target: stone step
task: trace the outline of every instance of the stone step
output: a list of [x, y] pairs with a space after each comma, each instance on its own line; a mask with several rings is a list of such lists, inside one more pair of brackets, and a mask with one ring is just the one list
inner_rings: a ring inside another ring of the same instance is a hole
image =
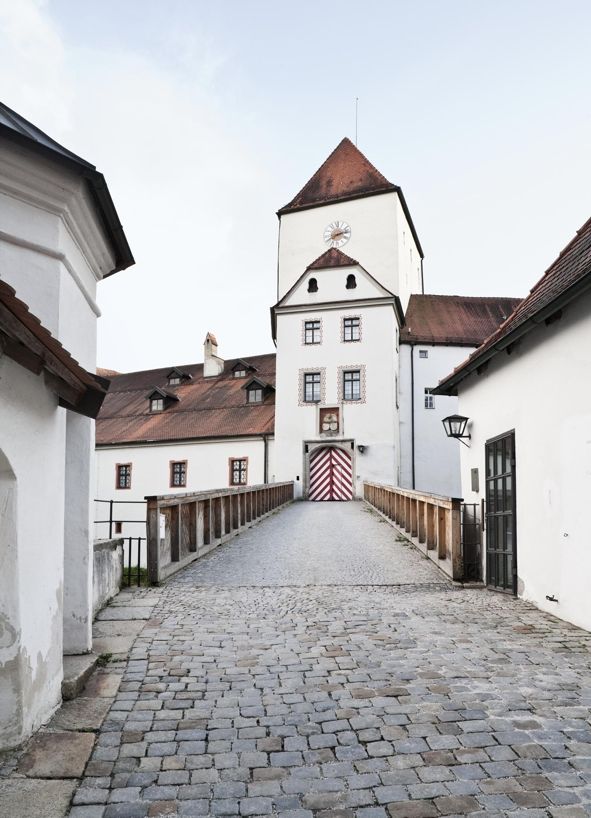
[[70, 700], [79, 695], [95, 668], [97, 664], [98, 657], [96, 653], [87, 653], [89, 654], [71, 655], [64, 655], [63, 660], [63, 668], [64, 674], [62, 684], [62, 696], [63, 700]]

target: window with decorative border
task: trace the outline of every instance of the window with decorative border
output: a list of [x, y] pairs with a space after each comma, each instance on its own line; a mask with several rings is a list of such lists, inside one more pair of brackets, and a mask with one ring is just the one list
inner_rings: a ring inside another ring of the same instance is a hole
[[247, 485], [248, 473], [248, 458], [229, 458], [229, 485], [234, 486]]
[[322, 319], [308, 319], [303, 321], [302, 322], [302, 343], [305, 345], [318, 345], [322, 343]]
[[175, 488], [186, 487], [187, 483], [187, 460], [181, 461], [170, 461], [170, 487]]
[[299, 390], [298, 400], [300, 406], [316, 405], [325, 403], [325, 368], [316, 368], [307, 370], [299, 369]]
[[364, 364], [338, 367], [338, 398], [339, 402], [354, 404], [366, 403], [366, 373]]
[[424, 388], [424, 409], [433, 409], [435, 408], [433, 392], [433, 388]]
[[116, 489], [131, 489], [132, 463], [125, 463], [123, 464], [116, 464]]
[[350, 316], [349, 315], [342, 318], [342, 331], [341, 338], [343, 342], [356, 342], [361, 341], [362, 336], [361, 333], [361, 316], [357, 315]]

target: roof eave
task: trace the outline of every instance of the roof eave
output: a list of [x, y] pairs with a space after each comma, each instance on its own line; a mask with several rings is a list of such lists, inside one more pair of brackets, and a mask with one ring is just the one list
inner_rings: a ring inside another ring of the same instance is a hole
[[397, 185], [389, 184], [388, 186], [364, 192], [358, 192], [330, 198], [300, 205], [286, 205], [275, 212], [279, 219], [284, 215], [291, 213], [339, 203], [378, 195], [382, 195], [393, 192], [397, 193], [401, 190]]
[[66, 155], [0, 123], [0, 134], [5, 138], [13, 142], [36, 152], [41, 156], [81, 175], [86, 181], [108, 239], [115, 256], [115, 267], [103, 276], [105, 278], [133, 265], [135, 261], [117, 213], [104, 176], [91, 164], [74, 154]]
[[321, 201], [294, 206], [286, 205], [279, 209], [276, 214], [279, 219], [284, 215], [328, 205], [335, 204], [367, 197], [394, 193], [398, 194], [403, 211], [408, 223], [421, 259], [424, 259], [424, 253], [406, 201], [402, 190], [400, 186], [391, 183], [390, 185], [381, 189], [347, 195], [328, 199]]
[[433, 394], [442, 395], [457, 395], [457, 386], [470, 375], [498, 354], [522, 338], [563, 307], [569, 304], [580, 295], [591, 289], [591, 271], [590, 271], [542, 309], [527, 318], [512, 330], [479, 354], [478, 350], [461, 365], [459, 369], [442, 380], [433, 390]]

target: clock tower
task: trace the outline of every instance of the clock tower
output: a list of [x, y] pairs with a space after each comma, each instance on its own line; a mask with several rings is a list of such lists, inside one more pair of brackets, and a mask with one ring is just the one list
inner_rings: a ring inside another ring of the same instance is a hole
[[343, 500], [360, 495], [363, 480], [398, 483], [399, 463], [398, 400], [398, 337], [409, 295], [422, 292], [422, 250], [401, 189], [383, 176], [349, 139], [344, 139], [293, 199], [278, 211], [279, 231], [277, 302], [272, 311], [274, 338], [277, 345], [277, 387], [275, 431], [275, 475], [278, 480], [295, 480], [300, 495], [314, 500]]

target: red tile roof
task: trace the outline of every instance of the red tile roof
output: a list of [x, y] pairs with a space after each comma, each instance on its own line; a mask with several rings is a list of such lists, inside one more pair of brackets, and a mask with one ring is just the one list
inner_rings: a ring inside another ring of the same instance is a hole
[[[245, 436], [272, 434], [274, 429], [274, 393], [272, 389], [261, 404], [246, 404], [245, 379], [233, 377], [232, 369], [238, 359], [225, 361], [223, 374], [216, 377], [203, 378], [203, 363], [177, 367], [193, 378], [175, 387], [168, 386], [167, 374], [172, 370], [170, 366], [159, 369], [122, 374], [113, 378], [96, 426], [96, 441], [98, 445]], [[150, 413], [146, 394], [155, 387], [174, 392], [180, 399], [163, 412]], [[258, 378], [273, 386], [275, 382], [275, 354], [249, 357], [249, 362], [256, 367]]]
[[401, 343], [415, 343], [478, 346], [511, 314], [521, 300], [513, 298], [491, 297], [477, 297], [413, 294], [410, 298], [405, 317], [405, 325], [401, 332]]
[[305, 269], [307, 270], [322, 269], [346, 266], [355, 266], [359, 264], [359, 262], [343, 253], [343, 252], [336, 248], [331, 248], [322, 254]]
[[16, 291], [4, 281], [0, 281], [0, 350], [18, 363], [36, 374], [44, 371], [51, 377], [47, 382], [50, 387], [59, 397], [61, 406], [92, 418], [96, 416], [105, 395], [105, 389], [93, 375], [85, 370], [50, 332], [44, 327], [39, 318], [30, 312], [27, 304], [16, 297]]
[[398, 190], [397, 186], [389, 182], [369, 161], [348, 138], [344, 138], [316, 172], [293, 199], [278, 212], [281, 213], [335, 201], [361, 196]]
[[532, 329], [537, 325], [532, 319], [543, 320], [576, 298], [581, 289], [591, 286], [591, 218], [577, 232], [575, 236], [561, 252], [558, 257], [504, 323], [485, 340], [479, 348], [447, 377], [440, 382], [438, 389], [445, 393], [455, 393], [457, 384], [478, 367]]

